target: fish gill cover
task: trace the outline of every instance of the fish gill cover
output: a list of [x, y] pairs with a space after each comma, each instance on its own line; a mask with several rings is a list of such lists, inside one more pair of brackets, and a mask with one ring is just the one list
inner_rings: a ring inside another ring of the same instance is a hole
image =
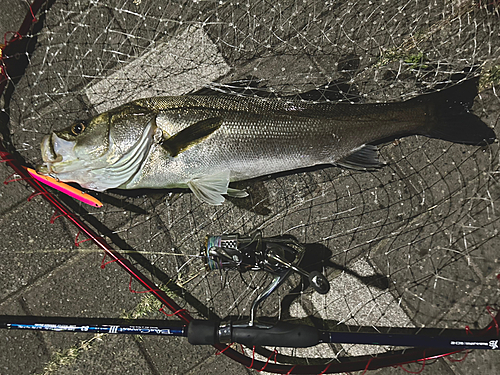
[[[247, 317], [252, 301], [273, 277], [259, 272], [207, 272], [199, 255], [206, 235], [228, 233], [248, 234], [260, 229], [265, 236], [292, 235], [307, 247], [304, 268], [325, 272], [332, 286], [328, 295], [318, 295], [297, 275], [293, 276], [262, 304], [257, 315], [300, 321], [314, 321], [322, 327], [366, 326], [447, 327], [484, 326], [490, 318], [485, 308], [498, 302], [499, 197], [498, 143], [483, 147], [467, 146], [415, 135], [380, 146], [380, 159], [388, 165], [374, 171], [359, 171], [331, 166], [239, 183], [233, 187], [248, 190], [249, 198], [230, 199], [220, 206], [201, 205], [189, 191], [113, 191], [96, 194], [105, 206], [99, 210], [81, 206], [78, 211], [105, 237], [127, 252], [196, 317]], [[15, 88], [2, 109], [10, 121], [1, 128], [3, 136], [31, 166], [41, 163], [40, 142], [46, 134], [135, 99], [161, 95], [181, 95], [207, 88], [232, 95], [273, 97], [277, 95], [306, 100], [364, 103], [403, 101], [479, 76], [479, 92], [471, 110], [499, 134], [500, 104], [500, 23], [498, 2], [344, 1], [165, 1], [137, 0], [89, 1], [48, 1], [26, 46], [29, 63], [24, 74], [12, 81]], [[309, 349], [280, 349], [280, 354], [296, 356], [312, 362], [319, 357], [325, 364], [335, 358], [389, 351], [393, 348], [325, 344]], [[156, 305], [148, 309], [147, 298], [134, 308], [127, 307], [128, 316], [161, 316]], [[37, 248], [29, 262], [50, 258], [66, 259], [66, 254], [51, 254], [50, 249]], [[74, 231], [61, 226], [60, 239], [74, 238]], [[4, 279], [4, 297], [18, 288]], [[16, 257], [16, 251], [3, 243], [2, 251]], [[7, 212], [13, 203], [2, 200], [1, 209]], [[99, 311], [99, 306], [92, 306], [88, 313]], [[50, 362], [47, 368], [64, 366]]]

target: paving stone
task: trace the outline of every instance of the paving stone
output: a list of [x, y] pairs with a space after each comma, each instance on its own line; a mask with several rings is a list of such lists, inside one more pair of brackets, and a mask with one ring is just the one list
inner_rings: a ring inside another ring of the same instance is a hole
[[368, 374], [387, 375], [394, 375], [411, 372], [418, 372], [420, 371], [424, 374], [435, 375], [433, 374], [446, 375], [454, 375], [455, 373], [450, 367], [448, 361], [443, 359], [439, 359], [437, 360], [431, 360], [424, 362], [426, 363], [421, 362], [406, 364], [402, 365], [403, 369], [400, 366], [383, 368], [372, 372], [368, 372]]
[[141, 341], [141, 344], [149, 354], [152, 362], [159, 373], [178, 374], [185, 374], [191, 372], [194, 367], [199, 366], [206, 368], [205, 363], [215, 352], [214, 348], [210, 346], [193, 346], [189, 344], [186, 338], [180, 337], [148, 337], [144, 336]]
[[[80, 258], [76, 261], [52, 272], [50, 276], [46, 278], [44, 283], [35, 289], [31, 290], [23, 296], [33, 315], [48, 316], [85, 317], [94, 318], [105, 317], [109, 318], [118, 317], [124, 313], [130, 311], [141, 299], [142, 295], [130, 293], [128, 289], [129, 276], [115, 264], [108, 264], [104, 270], [100, 268], [102, 254], [94, 252]], [[53, 335], [48, 342], [55, 350], [71, 346], [88, 336], [87, 334], [64, 334], [62, 335]], [[138, 290], [141, 286], [135, 285]]]
[[3, 287], [0, 293], [0, 303], [4, 299], [42, 277], [76, 254], [74, 247], [74, 237], [76, 233], [74, 229], [70, 230], [66, 221], [59, 219], [52, 224], [49, 223], [52, 211], [46, 202], [42, 201], [42, 197], [35, 197], [32, 201], [28, 202], [24, 200], [11, 210], [0, 217], [0, 251], [5, 260], [0, 263], [0, 277]]
[[[241, 3], [161, 4], [157, 2], [112, 0], [106, 2], [90, 1], [54, 2], [47, 18], [51, 26], [38, 35], [40, 44], [54, 37], [50, 50], [38, 49], [31, 58], [34, 69], [59, 54], [66, 57], [55, 61], [53, 67], [20, 81], [12, 110], [15, 145], [32, 164], [40, 158], [38, 144], [43, 134], [86, 113], [107, 108], [122, 93], [129, 99], [130, 86], [118, 86], [117, 81], [134, 81], [140, 95], [188, 91], [228, 73], [230, 64], [236, 79], [256, 74], [270, 82], [270, 86], [292, 92], [335, 79], [355, 79], [377, 99], [394, 98], [397, 91], [403, 96], [415, 90], [415, 77], [404, 77], [402, 61], [395, 61], [380, 70], [398, 75], [372, 76], [369, 68], [380, 59], [381, 49], [396, 46], [414, 34], [421, 35], [421, 2], [408, 2], [403, 8], [382, 4], [372, 16], [361, 14], [372, 2], [362, 0], [353, 7], [339, 2], [312, 3], [292, 1]], [[340, 298], [350, 299], [340, 307], [353, 311], [357, 296], [373, 302], [376, 320], [383, 323], [408, 324], [407, 315], [415, 322], [462, 326], [471, 316], [480, 326], [488, 319], [483, 306], [499, 297], [493, 278], [497, 272], [498, 242], [493, 202], [499, 199], [498, 187], [476, 171], [491, 165], [487, 155], [438, 142], [414, 138], [384, 148], [382, 154], [394, 163], [378, 172], [366, 174], [333, 168], [250, 184], [255, 199], [275, 202], [268, 212], [256, 217], [242, 206], [200, 207], [191, 194], [184, 194], [170, 211], [165, 210], [141, 228], [133, 213], [114, 207], [90, 215], [107, 217], [106, 224], [133, 245], [148, 242], [158, 224], [169, 228], [173, 234], [154, 237], [145, 250], [177, 247], [196, 256], [206, 232], [216, 234], [233, 227], [245, 232], [265, 226], [268, 235], [288, 232], [307, 242], [308, 238], [321, 239], [333, 254], [332, 260], [348, 269], [378, 271], [391, 276], [392, 289], [381, 293], [347, 272], [336, 279]], [[90, 246], [90, 254], [75, 252], [73, 241], [76, 231], [61, 218], [52, 225], [47, 224], [52, 211], [39, 197], [27, 203], [31, 190], [21, 183], [0, 186], [0, 313], [102, 317], [113, 317], [132, 310], [142, 298], [127, 291], [128, 276], [113, 263], [100, 270], [101, 252]], [[0, 373], [12, 374], [39, 373], [54, 360], [53, 354], [93, 341], [73, 362], [55, 367], [58, 374], [199, 374], [224, 374], [255, 373], [206, 347], [191, 347], [185, 339], [145, 338], [141, 340], [122, 336], [106, 336], [100, 341], [91, 335], [0, 331]], [[459, 22], [449, 22], [449, 29], [438, 33], [422, 45], [438, 58], [448, 55], [465, 63], [469, 58], [499, 51], [492, 42], [494, 24], [476, 29], [478, 46], [456, 31], [475, 27], [476, 17]], [[425, 364], [424, 373], [435, 374], [497, 373], [500, 367], [498, 353], [474, 351], [463, 362], [451, 363], [442, 359]], [[244, 285], [236, 273], [227, 279], [235, 288], [222, 288], [219, 276], [205, 277], [193, 291], [222, 316]], [[139, 80], [140, 74], [158, 77], [157, 70], [141, 69], [141, 64], [154, 66], [155, 59], [173, 67], [193, 73], [170, 86]], [[27, 10], [24, 0], [5, 0], [0, 5], [0, 33], [17, 29]], [[193, 270], [177, 271], [185, 259], [179, 256], [176, 262], [163, 258], [154, 264], [171, 275], [185, 277]], [[440, 12], [424, 10], [430, 26], [457, 13], [452, 1]], [[161, 59], [169, 48], [163, 34], [185, 36], [190, 43], [173, 40], [177, 59]], [[200, 53], [200, 46], [209, 57], [184, 66], [191, 53]], [[390, 375], [404, 372], [397, 367], [372, 372]], [[352, 316], [367, 324], [372, 323], [363, 311]], [[393, 84], [381, 90], [379, 80], [388, 76]], [[7, 168], [0, 165], [0, 182], [10, 174]], [[478, 8], [473, 16], [489, 17], [487, 10]], [[488, 114], [489, 124], [497, 123], [498, 113]], [[17, 97], [24, 89], [33, 94], [30, 98]], [[199, 72], [213, 62], [219, 69]], [[417, 372], [423, 365], [415, 364], [405, 367]], [[315, 48], [327, 40], [327, 51]], [[158, 44], [155, 52], [148, 51], [152, 41]], [[223, 303], [211, 299], [216, 292]], [[185, 233], [188, 224], [196, 233]], [[324, 307], [322, 300], [310, 306]], [[451, 264], [441, 263], [443, 259], [453, 260]], [[36, 130], [16, 132], [25, 127]], [[61, 79], [60, 72], [71, 74]], [[360, 20], [370, 20], [360, 27]], [[179, 215], [173, 221], [169, 214]], [[308, 201], [312, 193], [317, 199]]]
[[[260, 373], [250, 369], [230, 359], [224, 355], [218, 355], [212, 354], [212, 355], [185, 374], [188, 375], [194, 375], [202, 373], [209, 373], [225, 375], [240, 374], [255, 374]], [[264, 375], [267, 372], [259, 372]]]
[[141, 353], [133, 337], [119, 335], [119, 336], [108, 335], [89, 349], [81, 352], [76, 361], [66, 366], [61, 366], [54, 373], [60, 375], [85, 375], [89, 374], [102, 375], [124, 374], [145, 375], [155, 375], [159, 373], [152, 370], [144, 357]]
[[22, 182], [17, 182], [4, 183], [17, 177], [13, 175], [14, 171], [4, 163], [0, 163], [0, 216], [18, 207], [26, 202], [26, 201], [33, 191], [32, 189]]
[[500, 370], [500, 357], [497, 351], [493, 350], [474, 350], [476, 351], [471, 351], [466, 355], [463, 353], [459, 353], [451, 357], [452, 358], [458, 360], [457, 362], [449, 361], [449, 365], [457, 375], [480, 374], [478, 373], [487, 374], [497, 374]]
[[[43, 333], [34, 331], [10, 330], [0, 330], [0, 374], [34, 374], [41, 373], [45, 364], [50, 360], [50, 351], [48, 347]], [[27, 311], [23, 308], [22, 304], [17, 301], [12, 301], [6, 306], [1, 306], [0, 314], [4, 315], [26, 315]]]
[[[20, 0], [3, 0], [2, 3], [2, 12], [0, 12], [0, 35], [4, 36], [3, 35], [7, 32], [14, 32], [18, 30], [20, 25], [23, 20], [25, 15], [28, 10], [27, 4]], [[9, 35], [12, 36], [13, 34]]]

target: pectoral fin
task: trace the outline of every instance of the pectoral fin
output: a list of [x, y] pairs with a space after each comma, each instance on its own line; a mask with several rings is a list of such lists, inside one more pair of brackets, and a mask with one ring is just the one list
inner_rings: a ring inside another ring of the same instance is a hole
[[193, 179], [187, 183], [188, 186], [200, 201], [213, 205], [221, 205], [225, 199], [222, 195], [227, 194], [228, 190], [230, 171], [223, 171], [213, 175], [205, 176]]
[[222, 124], [222, 119], [219, 117], [214, 117], [197, 122], [182, 130], [178, 133], [163, 141], [159, 144], [173, 157], [186, 150], [190, 147], [201, 142], [202, 141], [218, 129], [219, 129]]

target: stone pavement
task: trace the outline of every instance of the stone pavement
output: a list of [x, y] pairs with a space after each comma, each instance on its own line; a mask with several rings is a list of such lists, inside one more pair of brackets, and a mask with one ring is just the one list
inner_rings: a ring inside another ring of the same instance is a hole
[[[130, 293], [128, 289], [128, 277], [117, 265], [109, 264], [103, 271], [100, 267], [102, 256], [93, 245], [82, 244], [83, 251], [74, 251], [73, 239], [77, 232], [69, 223], [61, 218], [49, 224], [53, 212], [50, 206], [38, 196], [28, 203], [32, 191], [20, 181], [0, 186], [0, 277], [3, 287], [0, 293], [0, 314], [93, 317], [119, 317], [134, 311], [145, 301], [143, 295]], [[213, 347], [192, 347], [182, 338], [138, 338], [122, 336], [38, 332], [4, 331], [0, 332], [0, 374], [121, 374], [236, 374], [255, 373], [221, 355], [216, 356]], [[230, 68], [201, 28], [179, 36], [184, 39], [171, 41], [168, 47], [177, 51], [177, 57], [182, 55], [182, 45], [192, 54], [197, 48], [205, 51], [205, 60], [196, 62], [196, 66], [185, 70], [190, 73], [168, 88], [173, 94], [187, 92], [228, 73]], [[166, 54], [162, 54], [167, 45], [160, 45], [158, 49], [136, 60], [126, 73], [121, 71], [87, 88], [86, 95], [95, 108], [103, 110], [111, 103], [101, 102], [101, 93], [122, 92], [116, 83], [126, 78], [132, 79], [141, 72], [141, 66], [149, 66], [153, 60], [160, 65], [173, 65]], [[441, 359], [426, 364], [425, 374], [494, 374], [500, 371], [500, 357], [493, 351], [484, 352], [476, 351], [470, 353], [465, 361], [456, 363]], [[17, 29], [26, 11], [26, 3], [19, 0], [3, 0], [0, 4], [0, 34]], [[380, 314], [386, 319], [400, 320], [402, 325], [409, 319], [391, 296], [386, 302], [391, 315]], [[343, 290], [358, 290], [352, 278], [344, 275], [336, 280]], [[484, 280], [499, 270], [481, 271], [485, 268], [479, 263], [476, 277]], [[0, 163], [0, 181], [8, 180], [11, 172], [6, 165]], [[404, 370], [391, 368], [370, 372], [380, 374], [401, 374]], [[359, 273], [370, 272], [370, 266], [361, 262], [355, 264]], [[337, 305], [335, 310], [324, 312], [332, 315], [350, 307]], [[113, 94], [113, 106], [128, 100]], [[383, 258], [373, 257], [379, 268], [383, 269]], [[154, 95], [157, 89], [153, 85], [146, 94]], [[417, 321], [424, 321], [424, 317], [415, 317]], [[154, 77], [158, 72], [149, 72]], [[268, 75], [274, 75], [270, 68]]]

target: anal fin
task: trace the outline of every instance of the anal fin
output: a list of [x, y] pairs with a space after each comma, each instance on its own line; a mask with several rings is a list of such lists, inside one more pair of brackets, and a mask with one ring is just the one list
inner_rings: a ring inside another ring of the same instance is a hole
[[213, 205], [221, 205], [225, 199], [222, 195], [227, 194], [228, 190], [230, 171], [223, 171], [218, 173], [193, 179], [187, 183], [188, 186], [198, 199], [203, 202]]
[[342, 166], [353, 169], [373, 169], [381, 167], [384, 164], [379, 161], [378, 152], [378, 148], [373, 145], [369, 144], [362, 146], [346, 157], [336, 162], [336, 164]]
[[213, 205], [221, 205], [225, 199], [222, 195], [227, 195], [236, 198], [244, 198], [248, 196], [247, 192], [239, 189], [229, 188], [230, 171], [226, 170], [227, 171], [222, 171], [212, 175], [207, 175], [193, 179], [187, 183], [188, 186], [194, 194], [200, 201]]

